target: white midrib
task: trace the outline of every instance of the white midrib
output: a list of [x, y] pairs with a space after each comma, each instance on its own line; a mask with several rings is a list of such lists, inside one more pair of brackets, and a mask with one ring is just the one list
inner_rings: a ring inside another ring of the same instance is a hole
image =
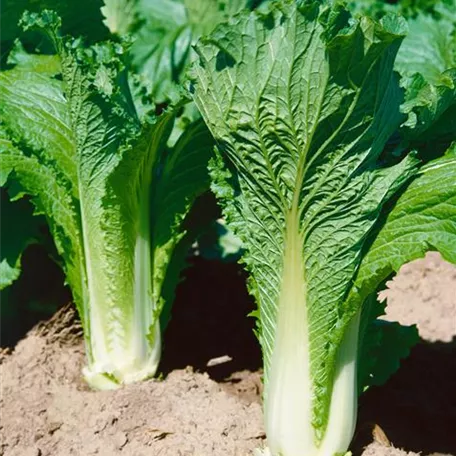
[[92, 371], [93, 366], [101, 362], [108, 363], [106, 356], [107, 348], [107, 342], [104, 337], [105, 332], [100, 312], [99, 299], [103, 298], [98, 295], [93, 281], [94, 273], [92, 263], [92, 258], [89, 239], [87, 234], [89, 230], [87, 225], [84, 198], [84, 193], [79, 182], [79, 194], [80, 212], [82, 231], [84, 255], [85, 259], [85, 265], [87, 276], [88, 299], [84, 304], [87, 311], [90, 333], [88, 339], [90, 346], [90, 350], [86, 350], [90, 355], [88, 370]]
[[134, 317], [134, 330], [131, 335], [133, 339], [132, 344], [134, 350], [141, 359], [147, 356], [147, 341], [146, 337], [148, 329], [152, 322], [152, 291], [151, 282], [152, 274], [151, 269], [150, 246], [149, 195], [148, 187], [143, 186], [141, 193], [139, 209], [139, 223], [134, 256], [135, 260], [134, 267], [134, 309], [133, 313]]
[[296, 212], [290, 211], [287, 225], [282, 284], [278, 305], [277, 324], [268, 381], [265, 386], [265, 422], [270, 456], [333, 456], [337, 453], [345, 453], [353, 436], [356, 419], [357, 396], [356, 377], [356, 368], [359, 322], [359, 311], [347, 327], [337, 352], [328, 421], [322, 441], [318, 443], [312, 423], [314, 393], [310, 365], [310, 352], [309, 329], [306, 298], [306, 287], [303, 254], [303, 242], [299, 232], [299, 224]]
[[[125, 379], [126, 383], [139, 380], [145, 377], [153, 376], [158, 366], [161, 352], [161, 339], [159, 319], [155, 317], [155, 305], [153, 297], [152, 280], [153, 274], [151, 256], [150, 221], [150, 179], [145, 179], [140, 196], [139, 217], [139, 225], [135, 248], [134, 282], [134, 307], [133, 312], [134, 318], [133, 329], [131, 334], [133, 351], [132, 355], [138, 364], [138, 371], [133, 369], [132, 375], [127, 375]], [[151, 348], [150, 340], [154, 341]], [[149, 331], [152, 333], [149, 338]]]
[[[83, 374], [88, 384], [96, 389], [113, 389], [118, 387], [118, 382], [113, 380], [110, 376], [118, 378], [129, 358], [125, 351], [123, 343], [119, 343], [110, 330], [109, 326], [112, 317], [108, 314], [112, 308], [108, 301], [110, 297], [105, 294], [105, 271], [98, 271], [93, 267], [98, 263], [96, 257], [97, 249], [103, 249], [103, 245], [96, 246], [96, 243], [103, 243], [104, 239], [89, 237], [89, 229], [86, 216], [86, 208], [84, 192], [79, 183], [79, 193], [80, 211], [85, 262], [87, 277], [88, 298], [86, 304], [89, 321], [89, 333], [88, 341], [91, 350], [86, 350], [89, 355], [88, 364], [83, 370]], [[113, 340], [106, 340], [110, 334]]]
[[272, 455], [297, 456], [310, 456], [315, 453], [314, 432], [312, 425], [312, 385], [311, 381], [305, 282], [302, 255], [302, 241], [299, 235], [296, 213], [290, 212], [287, 222], [282, 287], [278, 303], [277, 324], [268, 381], [265, 387], [265, 420], [268, 443]]

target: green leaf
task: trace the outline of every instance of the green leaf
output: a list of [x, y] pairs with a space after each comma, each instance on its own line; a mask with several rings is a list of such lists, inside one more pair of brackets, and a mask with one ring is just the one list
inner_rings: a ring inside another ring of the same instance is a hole
[[239, 10], [248, 6], [249, 0], [236, 0], [228, 2], [224, 0], [139, 0], [137, 4], [137, 16], [143, 19], [144, 23], [138, 30], [134, 30], [135, 41], [131, 49], [134, 71], [141, 75], [144, 84], [148, 87], [148, 91], [157, 102], [163, 102], [173, 97], [177, 90], [176, 84], [180, 83], [190, 62], [194, 60], [196, 56], [192, 48], [199, 37], [210, 32], [216, 25]]
[[104, 23], [111, 33], [120, 35], [121, 36], [128, 33], [137, 21], [136, 12], [138, 0], [104, 0], [104, 6], [100, 9], [104, 17]]
[[[214, 188], [223, 206], [228, 224], [241, 239], [246, 249], [244, 260], [251, 276], [250, 289], [259, 303], [261, 328], [260, 335], [265, 367], [265, 406], [267, 435], [272, 454], [312, 454], [316, 446], [324, 445], [328, 454], [346, 450], [354, 428], [356, 388], [340, 389], [338, 379], [349, 384], [353, 376], [357, 347], [357, 316], [362, 302], [341, 311], [362, 259], [365, 242], [380, 216], [382, 208], [415, 172], [417, 162], [411, 156], [394, 165], [379, 162], [379, 157], [388, 139], [401, 122], [401, 93], [393, 71], [393, 62], [405, 32], [404, 21], [389, 16], [379, 24], [365, 17], [355, 22], [341, 5], [319, 6], [317, 2], [306, 2], [297, 7], [290, 1], [267, 12], [237, 15], [226, 24], [220, 26], [196, 47], [201, 61], [194, 68], [194, 98], [219, 146], [220, 156], [213, 167]], [[339, 440], [327, 437], [335, 433], [340, 436]]]
[[425, 81], [421, 74], [416, 74], [404, 83], [406, 86], [406, 100], [401, 108], [402, 112], [408, 116], [407, 120], [402, 126], [402, 132], [404, 137], [412, 141], [413, 144], [419, 144], [425, 142], [432, 142], [435, 149], [437, 147], [435, 142], [447, 144], [456, 137], [456, 122], [454, 114], [456, 113], [456, 67], [442, 73], [440, 82], [436, 84], [430, 84]]
[[85, 272], [82, 267], [83, 253], [76, 198], [78, 194], [76, 153], [73, 134], [70, 124], [70, 117], [63, 91], [63, 82], [53, 78], [56, 68], [60, 68], [60, 60], [57, 56], [52, 57], [52, 71], [44, 71], [43, 58], [50, 62], [49, 57], [29, 55], [18, 59], [18, 65], [11, 70], [0, 72], [0, 95], [3, 101], [0, 107], [0, 114], [6, 136], [0, 143], [1, 163], [1, 185], [4, 185], [9, 177], [22, 188], [16, 198], [26, 194], [32, 196], [31, 200], [35, 207], [35, 213], [45, 215], [52, 232], [58, 252], [63, 256], [65, 264], [65, 272], [83, 323], [87, 325], [87, 313], [83, 304], [85, 293]]
[[456, 58], [456, 50], [455, 23], [446, 19], [437, 19], [429, 14], [420, 13], [415, 19], [408, 20], [409, 27], [409, 31], [398, 53], [395, 65], [396, 69], [404, 76], [408, 77], [418, 73], [422, 74], [425, 80], [433, 84], [440, 82], [440, 75], [446, 70], [455, 66]]
[[[182, 223], [185, 233], [176, 244], [168, 263], [166, 276], [161, 286], [162, 304], [162, 311], [160, 317], [160, 323], [162, 328], [166, 328], [171, 316], [171, 305], [174, 300], [176, 284], [180, 279], [181, 271], [189, 265], [187, 261], [192, 245], [195, 241], [207, 228], [216, 217], [217, 213], [217, 208], [214, 203], [214, 198], [211, 192], [207, 192], [198, 197]], [[212, 144], [211, 150], [214, 148]]]
[[[53, 236], [58, 251], [64, 259], [67, 280], [71, 287], [76, 304], [83, 324], [87, 325], [87, 317], [83, 302], [86, 293], [85, 286], [85, 271], [82, 267], [83, 257], [82, 243], [79, 226], [79, 218], [75, 202], [64, 181], [58, 174], [59, 170], [42, 164], [35, 155], [28, 155], [15, 146], [11, 140], [4, 138], [0, 140], [0, 185], [15, 183], [19, 188], [16, 193], [15, 200], [26, 194], [31, 195], [31, 201], [35, 207], [34, 214], [39, 215], [45, 215]], [[1, 72], [0, 77], [0, 95], [7, 86], [8, 78], [4, 78], [5, 72]], [[8, 120], [12, 120], [12, 124], [25, 126], [5, 116], [0, 107], [0, 115], [3, 122], [8, 126]], [[36, 109], [38, 113], [40, 101], [38, 97]], [[8, 110], [8, 103], [3, 103], [2, 107]], [[33, 128], [34, 117], [32, 116], [31, 128]], [[23, 86], [24, 93], [27, 93], [27, 87]], [[46, 129], [43, 128], [43, 138], [46, 134]], [[32, 105], [31, 113], [36, 112]], [[41, 90], [47, 90], [44, 85]], [[30, 111], [24, 111], [27, 115]], [[32, 86], [36, 89], [36, 85]]]
[[391, 3], [383, 0], [353, 0], [348, 2], [349, 9], [356, 13], [367, 15], [374, 17], [379, 18], [388, 13], [400, 14], [401, 15], [408, 19], [413, 18], [422, 13], [430, 13], [437, 14], [442, 8], [446, 9], [451, 7], [453, 0], [424, 0], [399, 0]]
[[54, 76], [60, 73], [60, 59], [54, 55], [43, 55], [31, 54], [27, 52], [20, 41], [16, 41], [14, 46], [10, 53], [9, 52], [7, 63], [23, 70], [31, 72], [31, 71], [50, 76]]
[[77, 196], [77, 171], [76, 154], [67, 103], [63, 93], [63, 86], [61, 81], [54, 79], [48, 74], [36, 71], [41, 55], [36, 59], [30, 58], [29, 62], [35, 60], [33, 65], [26, 63], [23, 68], [20, 64], [11, 70], [0, 73], [0, 95], [3, 101], [0, 111], [6, 130], [10, 132], [13, 139], [24, 147], [43, 151], [39, 160], [45, 164], [55, 164], [65, 183], [69, 182], [72, 189], [72, 196]]
[[456, 263], [456, 148], [454, 144], [445, 156], [431, 162], [422, 168], [417, 176], [395, 203], [391, 203], [386, 212], [388, 215], [382, 227], [373, 236], [373, 244], [362, 261], [354, 287], [347, 301], [350, 307], [355, 300], [365, 299], [363, 310], [366, 314], [360, 340], [359, 388], [383, 384], [399, 366], [399, 359], [407, 356], [410, 349], [419, 339], [415, 327], [404, 327], [399, 324], [376, 320], [383, 312], [384, 306], [376, 305], [376, 293], [371, 292], [407, 262], [423, 257], [426, 252], [432, 250], [439, 251], [448, 262]]
[[43, 224], [44, 220], [40, 217], [33, 216], [33, 210], [31, 204], [24, 200], [15, 202], [11, 202], [5, 189], [1, 188], [1, 209], [2, 213], [1, 234], [2, 243], [0, 269], [0, 291], [13, 283], [19, 277], [21, 270], [21, 257], [23, 252], [28, 245], [38, 242], [40, 235], [40, 228]]
[[21, 30], [18, 24], [21, 17], [25, 10], [38, 13], [46, 9], [54, 10], [62, 19], [62, 30], [64, 34], [70, 34], [74, 36], [82, 35], [92, 41], [100, 40], [106, 37], [108, 31], [102, 22], [102, 16], [100, 10], [102, 4], [102, 0], [84, 0], [77, 2], [70, 0], [40, 0], [39, 2], [31, 0], [3, 0], [1, 3], [1, 16], [2, 41], [13, 41], [21, 34]]
[[[195, 199], [209, 188], [209, 177], [207, 169], [207, 164], [214, 148], [214, 141], [208, 129], [202, 120], [198, 120], [186, 129], [173, 147], [173, 153], [164, 165], [162, 172], [162, 178], [154, 190], [152, 205], [153, 228], [152, 233], [153, 244], [152, 248], [157, 262], [154, 291], [156, 295], [155, 300], [159, 299], [166, 269], [166, 265], [170, 263], [172, 252], [177, 242], [181, 240], [185, 233], [180, 228]], [[185, 252], [186, 254], [195, 237], [187, 241]]]
[[360, 394], [371, 386], [381, 386], [400, 368], [400, 361], [408, 356], [412, 347], [420, 341], [416, 325], [404, 326], [398, 323], [377, 319], [385, 313], [386, 302], [378, 303], [377, 298], [377, 292], [373, 292], [365, 301], [363, 305], [363, 316], [360, 330], [358, 364], [358, 390]]
[[386, 220], [378, 233], [376, 233], [372, 243], [362, 262], [357, 276], [353, 293], [360, 295], [364, 298], [384, 280], [406, 263], [424, 256], [427, 251], [439, 251], [444, 259], [452, 263], [456, 263], [456, 148], [454, 144], [448, 151], [446, 155], [435, 160], [422, 167], [418, 175], [411, 183], [391, 208], [387, 209], [387, 214]]
[[412, 147], [421, 148], [423, 143], [430, 143], [429, 149], [433, 150], [436, 157], [435, 149], [445, 149], [456, 136], [456, 123], [455, 119], [456, 109], [456, 19], [446, 12], [450, 10], [456, 11], [456, 2], [451, 0], [452, 6], [439, 3], [438, 13], [430, 14], [421, 13], [415, 18], [409, 20], [409, 32], [400, 49], [396, 60], [395, 67], [402, 75], [402, 85], [406, 91], [406, 100], [401, 110], [409, 117], [402, 127], [402, 133], [405, 139], [412, 141]]

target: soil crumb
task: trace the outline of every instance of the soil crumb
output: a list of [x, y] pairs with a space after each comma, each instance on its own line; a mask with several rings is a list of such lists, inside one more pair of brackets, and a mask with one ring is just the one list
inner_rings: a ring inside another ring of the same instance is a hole
[[392, 446], [387, 446], [378, 442], [374, 441], [366, 447], [365, 452], [364, 450], [363, 456], [418, 456], [418, 454], [413, 452], [407, 452]]
[[[181, 368], [184, 357], [173, 366], [171, 358], [167, 361], [164, 380], [153, 380], [114, 391], [98, 392], [89, 390], [81, 379], [84, 352], [80, 337], [80, 329], [66, 313], [52, 323], [39, 325], [17, 344], [12, 354], [6, 351], [0, 354], [1, 395], [0, 400], [0, 455], [9, 456], [250, 456], [254, 448], [265, 446], [265, 441], [261, 405], [261, 370], [247, 368], [256, 364], [245, 358], [245, 348], [233, 344], [210, 350], [191, 367]], [[355, 456], [375, 456], [456, 455], [454, 431], [456, 422], [456, 399], [452, 389], [456, 383], [455, 358], [456, 269], [433, 254], [404, 268], [385, 293], [388, 300], [388, 317], [408, 324], [418, 322], [421, 335], [425, 340], [414, 349], [399, 371], [384, 387], [371, 388], [361, 400], [357, 434], [351, 449]], [[247, 320], [246, 335], [253, 323]], [[168, 339], [168, 345], [183, 343]], [[229, 372], [229, 365], [239, 369]], [[69, 323], [61, 325], [63, 317]]]

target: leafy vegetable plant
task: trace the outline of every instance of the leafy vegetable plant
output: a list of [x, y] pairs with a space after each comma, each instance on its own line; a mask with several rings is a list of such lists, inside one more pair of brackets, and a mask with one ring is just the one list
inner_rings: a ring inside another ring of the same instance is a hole
[[46, 215], [58, 250], [64, 261], [65, 272], [83, 323], [87, 352], [87, 365], [83, 372], [89, 384], [97, 388], [109, 388], [154, 376], [160, 356], [160, 312], [172, 301], [174, 288], [192, 236], [186, 217], [195, 199], [208, 187], [207, 163], [213, 140], [201, 120], [189, 126], [171, 148], [166, 145], [176, 116], [171, 108], [153, 122], [142, 121], [136, 113], [128, 87], [123, 48], [118, 44], [106, 43], [87, 48], [78, 40], [63, 38], [59, 34], [60, 21], [54, 13], [45, 10], [41, 15], [27, 14], [23, 20], [24, 27], [46, 31], [56, 50], [56, 55], [14, 54], [9, 57], [15, 66], [0, 73], [1, 121], [1, 185], [8, 184], [16, 200], [27, 193], [35, 206], [35, 213]]
[[[439, 250], [446, 260], [456, 262], [456, 160], [453, 147], [446, 155], [423, 166], [415, 153], [406, 154], [407, 148], [392, 154], [389, 141], [406, 119], [400, 108], [404, 96], [393, 68], [396, 55], [407, 30], [404, 19], [386, 15], [379, 23], [365, 17], [355, 21], [342, 4], [323, 5], [312, 1], [280, 3], [261, 13], [242, 13], [222, 25], [198, 44], [199, 63], [192, 70], [194, 99], [217, 142], [219, 152], [212, 164], [213, 188], [223, 206], [229, 227], [242, 239], [246, 252], [243, 259], [250, 273], [250, 290], [258, 302], [259, 336], [264, 358], [264, 411], [269, 454], [276, 456], [330, 456], [346, 452], [355, 428], [358, 390], [372, 382], [397, 365], [397, 358], [405, 347], [385, 356], [396, 357], [394, 362], [381, 358], [374, 367], [363, 349], [372, 342], [373, 319], [380, 313], [375, 309], [377, 287], [404, 263], [421, 256], [428, 250]], [[416, 333], [396, 340], [411, 345], [416, 339]]]

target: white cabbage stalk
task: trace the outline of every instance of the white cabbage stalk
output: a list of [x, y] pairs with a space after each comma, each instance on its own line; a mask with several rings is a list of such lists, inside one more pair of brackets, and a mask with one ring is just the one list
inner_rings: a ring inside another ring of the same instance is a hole
[[[160, 324], [157, 315], [157, 306], [153, 300], [151, 256], [149, 179], [143, 187], [139, 207], [138, 230], [135, 247], [131, 254], [134, 258], [133, 282], [129, 288], [131, 292], [130, 301], [119, 317], [122, 321], [122, 327], [118, 329], [118, 333], [113, 333], [110, 327], [112, 323], [103, 311], [107, 298], [101, 287], [96, 284], [103, 279], [104, 270], [93, 271], [91, 254], [99, 254], [101, 248], [92, 245], [91, 241], [87, 236], [84, 241], [88, 284], [88, 310], [89, 332], [86, 343], [88, 344], [88, 364], [83, 370], [83, 374], [88, 384], [97, 389], [115, 389], [121, 384], [134, 383], [154, 376], [159, 364], [161, 353], [161, 343]], [[88, 232], [83, 220], [84, 233]], [[81, 210], [84, 208], [81, 197]]]
[[353, 436], [356, 422], [357, 399], [356, 366], [358, 348], [359, 312], [349, 325], [338, 349], [330, 406], [329, 419], [324, 436], [320, 442], [316, 441], [312, 424], [313, 388], [311, 373], [310, 356], [309, 326], [306, 301], [306, 287], [302, 257], [302, 241], [297, 234], [296, 216], [291, 215], [288, 220], [288, 239], [283, 268], [282, 289], [279, 300], [277, 322], [272, 359], [268, 380], [265, 385], [265, 424], [270, 453], [274, 456], [332, 456], [337, 453], [345, 453]]
[[357, 405], [356, 364], [357, 359], [359, 319], [359, 313], [352, 321], [339, 348], [335, 368], [335, 378], [332, 391], [328, 424], [322, 439], [318, 444], [314, 437], [314, 430], [311, 423], [312, 403], [312, 384], [309, 366], [309, 345], [305, 327], [299, 311], [291, 309], [296, 307], [296, 301], [284, 305], [282, 314], [279, 318], [278, 332], [271, 369], [271, 376], [265, 390], [265, 424], [270, 454], [274, 456], [332, 456], [345, 453], [352, 439], [356, 425]]

